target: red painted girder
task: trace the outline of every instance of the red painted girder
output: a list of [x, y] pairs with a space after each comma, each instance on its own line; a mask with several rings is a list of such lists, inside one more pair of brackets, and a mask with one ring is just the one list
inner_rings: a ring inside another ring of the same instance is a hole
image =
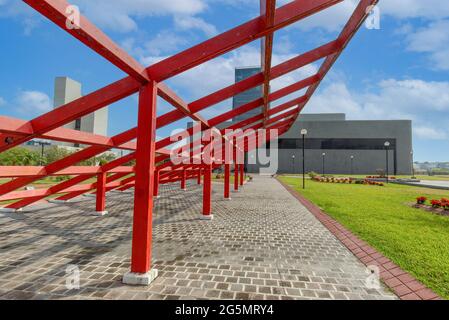
[[33, 128], [33, 134], [14, 141], [15, 142], [7, 146], [4, 141], [0, 141], [0, 152], [4, 151], [50, 131], [54, 130], [93, 112], [107, 106], [132, 94], [136, 93], [139, 89], [139, 82], [131, 78], [125, 78], [110, 85], [104, 88], [82, 97], [36, 118], [27, 124]]
[[[0, 152], [21, 144], [43, 133], [62, 126], [81, 117], [117, 101], [138, 91], [139, 87], [139, 83], [131, 77], [127, 77], [112, 84], [106, 87], [74, 101], [55, 110], [31, 121], [35, 135], [20, 139], [15, 140], [13, 144], [5, 145], [2, 140], [0, 143]], [[275, 26], [272, 30], [264, 30], [265, 33], [269, 33], [295, 22], [307, 16], [337, 3], [342, 0], [317, 0], [313, 1], [309, 0], [297, 0], [278, 9], [276, 13]], [[256, 39], [250, 29], [260, 28], [260, 18], [256, 18], [250, 22], [188, 50], [191, 54], [185, 52], [177, 55], [169, 59], [176, 61], [181, 57], [186, 56], [190, 58], [194, 58], [195, 52], [201, 51], [200, 47], [207, 48], [212, 48], [227, 42], [227, 51], [231, 50], [246, 43]], [[203, 51], [199, 53], [200, 61], [196, 61], [196, 65], [211, 59], [215, 56], [225, 53], [222, 49], [217, 51], [213, 55], [208, 55]], [[162, 63], [156, 64], [158, 68], [167, 63], [167, 60]], [[248, 38], [242, 44], [241, 40], [241, 35]], [[235, 43], [229, 47], [229, 41]], [[251, 31], [245, 35], [244, 30]], [[258, 37], [265, 36], [262, 32]], [[38, 5], [40, 1], [35, 1]], [[192, 65], [189, 68], [196, 66]], [[165, 67], [161, 70], [166, 70]]]
[[[103, 170], [106, 172], [110, 172], [112, 170], [116, 167], [135, 159], [135, 154], [133, 153], [128, 155], [124, 157], [113, 161], [103, 166]], [[73, 194], [69, 194], [60, 198], [57, 199], [59, 200], [68, 200], [76, 197], [80, 195], [81, 194], [74, 193]], [[157, 163], [164, 160], [169, 156], [163, 155], [161, 156], [157, 156], [155, 162], [156, 163]], [[107, 189], [109, 191], [118, 187], [111, 188], [113, 187]], [[123, 180], [124, 184], [126, 184], [128, 180]], [[94, 187], [93, 189], [87, 191], [94, 191]], [[133, 181], [135, 180], [130, 180]], [[83, 194], [85, 193], [80, 193]]]
[[334, 40], [324, 45], [298, 56], [278, 65], [273, 69], [271, 73], [272, 79], [275, 79], [292, 71], [298, 69], [337, 52], [342, 48], [338, 41]]
[[[138, 84], [132, 79], [124, 79], [112, 85], [81, 98], [70, 103], [33, 120], [27, 126], [33, 127], [34, 134], [22, 139], [16, 140], [12, 145], [6, 146], [3, 141], [0, 141], [0, 152], [10, 148], [51, 130], [81, 117], [79, 112], [74, 115], [74, 110], [89, 110], [81, 115], [85, 115], [98, 109], [98, 105], [105, 106], [109, 104], [112, 96], [117, 97], [116, 91], [121, 92], [120, 86], [129, 86], [130, 94], [135, 93], [138, 89]], [[263, 81], [263, 74], [261, 73], [256, 75], [224, 89], [220, 90], [215, 93], [200, 99], [190, 104], [189, 109], [192, 113], [196, 113], [214, 104], [224, 100], [234, 95], [261, 84]], [[273, 79], [281, 76], [296, 69], [313, 62], [338, 49], [334, 41], [324, 46], [301, 55], [273, 68], [271, 72]], [[174, 110], [157, 118], [157, 125], [158, 129], [185, 117], [185, 113], [178, 110]], [[50, 125], [55, 119], [63, 118], [65, 122], [59, 122], [58, 124]], [[42, 129], [36, 130], [36, 123], [41, 124], [38, 128], [47, 126], [48, 130]], [[97, 102], [93, 108], [86, 109], [87, 105]], [[130, 130], [133, 134], [133, 140], [136, 136], [136, 128]]]
[[[0, 166], [0, 178], [4, 178], [23, 177], [31, 176], [36, 178], [40, 177], [40, 178], [48, 176], [48, 174], [45, 169], [45, 167], [31, 166]], [[88, 175], [97, 174], [103, 172], [102, 167], [90, 166], [74, 166], [62, 170], [52, 175], [54, 176], [75, 175]], [[118, 167], [108, 171], [110, 173], [130, 173], [134, 172], [134, 167]]]
[[[74, 186], [83, 182], [91, 178], [95, 177], [95, 173], [90, 175], [81, 175], [60, 183], [56, 185], [49, 188], [48, 193], [42, 196], [38, 196], [30, 198], [24, 199], [27, 200], [14, 204], [16, 208], [20, 208], [34, 203], [54, 194], [60, 193], [70, 187]], [[127, 163], [133, 159], [133, 153], [123, 157], [112, 161], [102, 167], [102, 172], [110, 172], [114, 169]], [[68, 200], [92, 190], [94, 190], [90, 189], [83, 192], [71, 193], [63, 197], [65, 199], [58, 198], [58, 200]], [[118, 173], [108, 178], [108, 182], [113, 182], [115, 177], [119, 177], [121, 175], [128, 175], [128, 173]]]
[[184, 115], [189, 117], [196, 121], [200, 122], [203, 126], [209, 128], [209, 125], [205, 119], [200, 115], [196, 113], [192, 113], [188, 104], [186, 103], [173, 91], [161, 82], [158, 86], [159, 96], [168, 102], [173, 106], [183, 113]]
[[[3, 196], [0, 196], [0, 201], [6, 201], [18, 199], [38, 197], [44, 197], [44, 198], [53, 194], [58, 194], [54, 193], [51, 188], [47, 189], [26, 190], [13, 192]], [[92, 187], [97, 184], [88, 184], [86, 185], [77, 185], [64, 189], [64, 193], [67, 192], [75, 192], [84, 191], [83, 194], [95, 188]], [[115, 185], [119, 186], [119, 182], [110, 184], [109, 186]], [[6, 207], [9, 208], [13, 208], [13, 204]], [[24, 207], [24, 204], [17, 207], [20, 208]], [[62, 192], [57, 192], [60, 193]]]
[[336, 4], [343, 0], [295, 0], [277, 9], [275, 13], [274, 26], [266, 28], [263, 22], [264, 17], [258, 17], [233, 29], [223, 33], [202, 43], [157, 63], [147, 69], [151, 78], [158, 82], [160, 82], [179, 74], [203, 63], [233, 50], [246, 44], [276, 31]]
[[350, 41], [359, 29], [360, 27], [369, 15], [369, 12], [367, 12], [367, 8], [371, 6], [375, 5], [380, 1], [376, 0], [361, 0], [358, 5], [350, 19], [343, 29], [336, 41], [338, 42], [339, 50], [333, 54], [328, 56], [320, 68], [318, 73], [320, 77], [320, 81], [311, 86], [308, 90], [306, 95], [309, 99], [300, 106], [304, 108], [319, 86], [321, 82], [337, 60]]
[[270, 94], [269, 99], [270, 102], [277, 100], [283, 97], [301, 90], [306, 88], [314, 84], [320, 80], [320, 77], [317, 75], [315, 75], [299, 81], [295, 83]]
[[298, 106], [297, 108], [296, 108], [278, 116], [277, 116], [270, 118], [267, 119], [266, 124], [268, 126], [280, 120], [284, 119], [289, 118], [292, 116], [296, 116], [300, 110]]
[[67, 8], [70, 4], [64, 0], [22, 0], [25, 2], [57, 25], [62, 29], [67, 32], [106, 59], [123, 71], [137, 80], [142, 83], [148, 82], [149, 78], [147, 72], [143, 66], [139, 64], [136, 60], [116, 44], [100, 30], [96, 27], [84, 16], [80, 15], [80, 24], [77, 28], [69, 29], [66, 25], [70, 12], [67, 14]]
[[[104, 136], [61, 127], [37, 137], [43, 139], [90, 145], [108, 146], [106, 147], [128, 150], [135, 150], [135, 143], [128, 143], [121, 145], [114, 145], [112, 139], [109, 137]], [[15, 134], [18, 136], [26, 136], [33, 135], [34, 133], [33, 129], [29, 122], [23, 120], [2, 116], [0, 116], [0, 132], [7, 134]]]
[[[264, 103], [263, 107], [264, 121], [266, 120], [268, 115], [270, 87], [271, 73], [272, 55], [273, 49], [274, 33], [270, 33], [262, 40], [261, 45], [261, 57], [262, 71], [264, 74], [264, 79], [263, 90], [262, 94]], [[263, 17], [263, 21], [265, 28], [271, 28], [274, 24], [276, 5], [276, 0], [260, 0], [260, 9], [261, 17]]]
[[280, 112], [291, 108], [295, 106], [297, 106], [301, 104], [308, 99], [307, 98], [306, 96], [302, 96], [297, 98], [282, 104], [274, 108], [269, 111], [269, 116], [274, 115]]
[[[242, 81], [227, 87], [195, 101], [190, 104], [190, 109], [194, 112], [198, 112], [234, 96], [247, 90], [258, 86], [262, 84], [264, 80], [264, 76], [263, 73], [259, 73], [248, 78]], [[276, 66], [271, 69], [271, 81], [297, 69], [303, 67], [338, 51], [340, 48], [337, 41], [333, 41], [325, 45], [297, 56]], [[176, 109], [171, 115], [167, 113], [167, 117], [175, 117]], [[175, 119], [179, 120], [180, 118]]]
[[[225, 134], [226, 130], [231, 130], [244, 128], [259, 121], [263, 120], [263, 114], [260, 114], [245, 120], [241, 121], [240, 122], [229, 126], [221, 130], [221, 134]], [[300, 97], [280, 106], [276, 107], [269, 111], [269, 115], [274, 115], [286, 109], [288, 109], [302, 101], [305, 97]], [[299, 110], [298, 108], [294, 110], [295, 112], [288, 111], [285, 113], [278, 116], [275, 120], [271, 120], [270, 124], [276, 125], [278, 121], [276, 120], [285, 118], [289, 115], [291, 119], [291, 114], [295, 114]], [[184, 165], [182, 164], [172, 167], [172, 163], [169, 162], [157, 168], [162, 171], [163, 169], [171, 166], [173, 170], [184, 167]], [[247, 128], [250, 129], [257, 130], [264, 126], [261, 124], [257, 124]], [[183, 146], [189, 145], [191, 149], [195, 142], [190, 142]], [[288, 121], [292, 121], [289, 118], [280, 124], [284, 124]]]
[[[76, 164], [80, 162], [91, 158], [97, 155], [106, 152], [111, 148], [107, 147], [92, 146], [71, 155], [65, 158], [48, 165], [45, 168], [47, 175], [51, 175], [55, 174], [60, 171]], [[23, 187], [39, 179], [40, 178], [28, 177], [24, 177], [22, 178], [18, 178], [7, 183], [0, 185], [0, 195], [2, 195], [15, 190], [19, 188]], [[120, 134], [112, 138], [115, 144], [120, 145], [129, 141], [133, 139], [133, 129]]]
[[[259, 107], [263, 104], [263, 99], [259, 98], [240, 107], [229, 111], [222, 114], [208, 121], [211, 126], [216, 126], [241, 114], [243, 114]], [[318, 76], [314, 76], [309, 78], [302, 80], [294, 84], [270, 94], [269, 101], [272, 102], [290, 94], [303, 89], [318, 81]]]

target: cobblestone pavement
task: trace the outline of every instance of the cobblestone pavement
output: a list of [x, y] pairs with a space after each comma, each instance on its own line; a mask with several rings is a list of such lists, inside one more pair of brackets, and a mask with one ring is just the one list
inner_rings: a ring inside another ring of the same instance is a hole
[[[256, 176], [254, 181], [247, 184], [242, 192], [233, 194], [233, 201], [227, 201], [222, 198], [223, 185], [214, 183], [214, 209], [215, 219], [211, 222], [198, 220], [202, 206], [200, 187], [191, 183], [187, 191], [181, 191], [178, 184], [163, 187], [161, 199], [157, 200], [154, 218], [154, 265], [159, 271], [159, 276], [149, 287], [132, 287], [121, 284], [121, 277], [129, 268], [133, 200], [131, 193], [108, 193], [109, 216], [93, 217], [94, 199], [84, 197], [78, 202], [65, 205], [47, 205], [40, 209], [22, 214], [0, 215], [0, 299], [295, 299], [392, 299], [397, 298], [383, 287], [379, 290], [368, 289], [365, 284], [367, 276], [365, 267], [324, 227], [273, 178]], [[67, 266], [78, 266], [80, 273], [80, 289], [69, 290], [66, 286]]]

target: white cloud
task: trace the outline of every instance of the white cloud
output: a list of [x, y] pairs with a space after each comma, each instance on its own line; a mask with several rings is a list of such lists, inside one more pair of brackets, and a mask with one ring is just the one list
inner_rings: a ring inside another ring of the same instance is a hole
[[440, 70], [449, 70], [449, 20], [443, 20], [431, 23], [426, 27], [410, 33], [405, 37], [408, 44], [407, 50], [424, 53], [429, 53], [431, 62], [433, 67]]
[[50, 111], [52, 109], [50, 97], [44, 93], [37, 91], [21, 91], [18, 95], [16, 99], [17, 108], [21, 113], [28, 114], [39, 114]]
[[118, 32], [128, 32], [138, 30], [136, 17], [149, 17], [157, 15], [179, 15], [192, 16], [203, 12], [207, 6], [205, 0], [172, 0], [168, 1], [152, 0], [98, 0], [94, 1], [90, 0], [78, 0], [72, 2], [79, 6], [84, 13], [93, 21], [103, 27]]
[[423, 126], [417, 126], [414, 128], [414, 132], [417, 137], [421, 139], [428, 140], [444, 140], [448, 138], [448, 133], [442, 130], [437, 129], [435, 128]]
[[[138, 24], [136, 18], [140, 18], [169, 15], [178, 16], [192, 17], [205, 11], [207, 7], [207, 0], [171, 0], [167, 1], [153, 0], [73, 0], [69, 2], [78, 5], [83, 13], [91, 20], [101, 28], [124, 33], [138, 30]], [[0, 0], [0, 17], [28, 17], [24, 22], [25, 32], [29, 32], [34, 27], [38, 20], [39, 15], [27, 5], [21, 1], [13, 0]], [[198, 18], [192, 18], [191, 24], [194, 29], [201, 29], [206, 32], [212, 32], [214, 27]]]
[[[433, 0], [404, 0], [396, 1], [389, 0], [385, 1], [380, 1], [379, 6], [381, 15], [387, 15], [399, 19], [421, 18], [426, 20], [431, 21], [449, 17], [449, 1]], [[360, 0], [344, 0], [344, 1], [325, 10], [320, 12], [297, 23], [297, 27], [306, 31], [318, 28], [330, 32], [340, 31], [352, 14]], [[277, 1], [281, 5], [291, 2], [291, 0]]]
[[6, 100], [4, 98], [0, 97], [0, 107], [6, 105]]
[[445, 17], [449, 17], [449, 1], [433, 0], [401, 0], [399, 1], [381, 1], [380, 6], [382, 13], [387, 14], [400, 19], [415, 18], [422, 18], [431, 20], [444, 18]]
[[310, 104], [306, 107], [305, 112], [314, 113], [329, 113], [342, 112], [347, 114], [348, 118], [357, 120], [410, 119], [414, 121], [415, 127], [415, 134], [418, 138], [433, 139], [446, 139], [449, 135], [446, 123], [446, 115], [449, 110], [449, 82], [428, 82], [416, 79], [406, 80], [387, 79], [379, 82], [375, 87], [373, 92], [365, 93], [352, 92], [343, 81], [334, 82], [324, 88], [312, 97]]
[[175, 25], [178, 29], [183, 30], [194, 30], [196, 29], [202, 31], [206, 36], [211, 37], [217, 34], [218, 32], [215, 26], [204, 21], [203, 19], [191, 16], [176, 16], [175, 19]]

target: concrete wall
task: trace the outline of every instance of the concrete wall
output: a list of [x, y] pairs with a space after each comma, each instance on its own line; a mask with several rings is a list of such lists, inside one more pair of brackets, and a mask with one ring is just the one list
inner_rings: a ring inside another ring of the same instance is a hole
[[[54, 107], [57, 108], [73, 101], [81, 97], [82, 97], [82, 85], [78, 82], [67, 77], [57, 77], [55, 80]], [[80, 126], [78, 129], [81, 131], [107, 136], [108, 134], [108, 109], [107, 107], [81, 118]], [[77, 129], [76, 120], [64, 126], [67, 128], [75, 130]], [[68, 146], [74, 146], [74, 144], [60, 142], [59, 145]]]
[[[301, 139], [300, 133], [303, 128], [308, 130], [307, 139], [313, 138], [324, 139], [328, 138], [349, 139], [381, 139], [387, 141], [396, 141], [396, 152], [389, 150], [389, 174], [406, 175], [411, 174], [412, 168], [411, 158], [412, 144], [412, 122], [407, 120], [391, 121], [336, 121], [328, 118], [324, 121], [310, 121], [298, 120], [292, 127], [281, 139]], [[386, 150], [352, 150], [306, 149], [306, 172], [314, 171], [322, 174], [322, 152], [326, 153], [325, 162], [325, 174], [351, 174], [351, 156], [354, 156], [353, 174], [376, 174], [376, 169], [386, 169]], [[279, 154], [279, 173], [302, 173], [302, 150], [288, 149], [280, 149]], [[248, 171], [252, 173], [259, 172], [259, 165], [248, 165]], [[295, 165], [293, 165], [292, 155], [295, 155]], [[395, 162], [397, 167], [397, 172], [394, 172]]]

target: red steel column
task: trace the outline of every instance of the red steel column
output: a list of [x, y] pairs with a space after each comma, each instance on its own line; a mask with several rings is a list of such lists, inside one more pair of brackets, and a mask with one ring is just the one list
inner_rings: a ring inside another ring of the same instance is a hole
[[182, 190], [186, 190], [187, 175], [187, 171], [184, 169], [182, 172], [181, 187]]
[[108, 212], [104, 209], [106, 209], [106, 192], [107, 174], [103, 172], [97, 175], [97, 182], [96, 203], [96, 214], [102, 216], [107, 214]]
[[239, 166], [236, 162], [234, 165], [234, 191], [238, 192], [239, 190]]
[[230, 164], [225, 164], [225, 173], [224, 190], [224, 198], [226, 199], [230, 199], [230, 174], [231, 176], [230, 168]]
[[159, 184], [160, 174], [159, 170], [155, 170], [154, 175], [154, 187], [153, 196], [155, 197], [159, 197]]
[[198, 170], [197, 184], [200, 185], [201, 185], [202, 181], [202, 169], [201, 166]]
[[136, 173], [135, 192], [132, 247], [131, 272], [124, 276], [123, 282], [129, 284], [149, 285], [157, 276], [157, 270], [151, 270], [152, 236], [152, 221], [154, 182], [155, 164], [156, 113], [157, 99], [157, 83], [152, 81], [140, 89], [139, 102], [137, 140], [136, 161]]
[[212, 207], [211, 203], [212, 199], [212, 165], [207, 165], [204, 169], [204, 174], [203, 195], [203, 213], [202, 220], [212, 220], [213, 218], [212, 211]]
[[243, 186], [244, 184], [245, 173], [244, 170], [244, 164], [241, 164], [240, 167], [240, 186]]

